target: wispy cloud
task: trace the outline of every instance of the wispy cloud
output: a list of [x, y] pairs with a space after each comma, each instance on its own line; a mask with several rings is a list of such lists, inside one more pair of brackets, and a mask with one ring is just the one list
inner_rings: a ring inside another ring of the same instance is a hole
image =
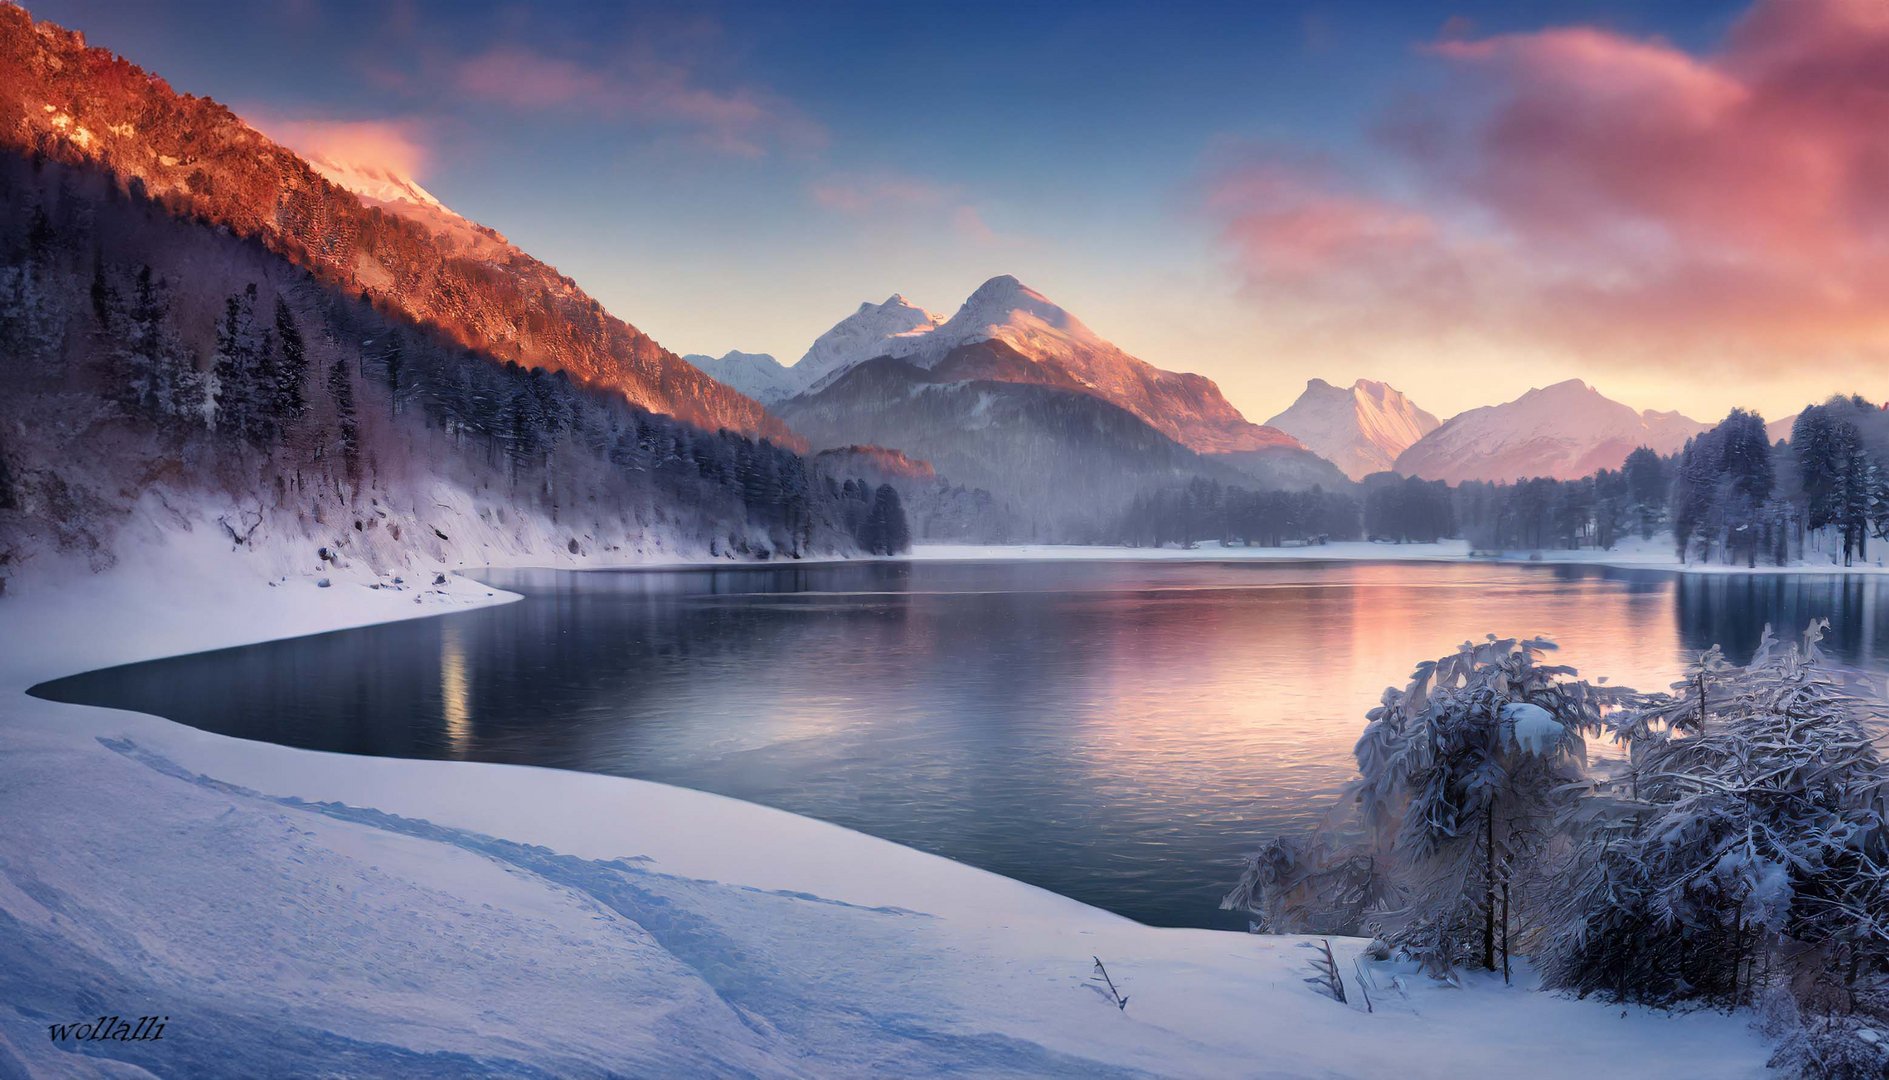
[[654, 142], [744, 158], [817, 153], [830, 141], [826, 128], [798, 105], [736, 65], [722, 26], [712, 18], [633, 11], [608, 31], [561, 21], [554, 12], [544, 17], [500, 16], [486, 25], [470, 20], [450, 27], [409, 3], [390, 3], [379, 27], [364, 39], [352, 58], [360, 77], [408, 110], [464, 117], [479, 113], [592, 124], [599, 139], [645, 138]]
[[856, 174], [830, 174], [807, 185], [808, 198], [820, 208], [881, 227], [900, 225], [922, 230], [949, 231], [955, 236], [981, 246], [1001, 246], [1015, 241], [990, 226], [979, 209], [959, 187], [893, 171], [872, 171]]
[[761, 157], [777, 149], [804, 151], [826, 145], [825, 129], [782, 97], [755, 85], [710, 86], [686, 63], [658, 57], [649, 49], [637, 47], [611, 59], [581, 59], [514, 44], [502, 44], [450, 61], [448, 81], [453, 90], [472, 100], [516, 111], [580, 111], [612, 120], [624, 120], [681, 133], [697, 146], [744, 157]]

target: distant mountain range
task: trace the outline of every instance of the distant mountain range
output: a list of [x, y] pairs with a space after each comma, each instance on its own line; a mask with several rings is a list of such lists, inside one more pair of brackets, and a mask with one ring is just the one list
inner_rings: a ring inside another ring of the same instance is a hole
[[687, 357], [704, 371], [765, 403], [815, 447], [887, 446], [930, 462], [947, 480], [991, 491], [1038, 538], [1098, 535], [1134, 494], [1199, 478], [1251, 487], [1343, 486], [1344, 475], [1284, 432], [1247, 421], [1206, 377], [1165, 371], [1125, 353], [1040, 293], [1007, 274], [987, 280], [947, 319], [894, 294], [882, 303], [865, 303], [815, 340], [798, 362], [788, 367], [761, 353]]
[[1709, 426], [1674, 412], [1638, 411], [1604, 396], [1581, 380], [1570, 380], [1533, 390], [1510, 402], [1468, 410], [1434, 429], [1399, 454], [1392, 466], [1397, 473], [1433, 480], [1505, 482], [1527, 477], [1578, 478], [1604, 468], [1618, 468], [1631, 451], [1644, 445], [1663, 455], [1678, 452], [1687, 440]]
[[798, 392], [794, 387], [794, 375], [771, 355], [731, 351], [718, 358], [700, 354], [684, 354], [682, 358], [712, 378], [765, 405], [772, 405]]
[[1308, 448], [1336, 465], [1355, 481], [1373, 473], [1389, 470], [1399, 454], [1439, 426], [1438, 418], [1416, 406], [1402, 393], [1384, 383], [1360, 379], [1348, 388], [1341, 388], [1314, 377], [1291, 407], [1266, 422], [1298, 439]]
[[999, 381], [1040, 383], [1077, 389], [1127, 410], [1183, 446], [1203, 454], [1296, 447], [1298, 442], [1283, 432], [1249, 422], [1227, 401], [1213, 381], [1202, 376], [1162, 370], [1119, 349], [1040, 293], [1005, 274], [982, 283], [948, 320], [895, 295], [880, 304], [866, 303], [819, 337], [796, 364], [784, 368], [771, 357], [755, 354], [733, 354], [697, 365], [736, 388], [755, 388], [757, 398], [771, 405], [800, 394], [819, 393], [863, 362], [887, 356], [921, 369], [933, 369], [966, 345], [1000, 341], [1021, 364], [1008, 366]]

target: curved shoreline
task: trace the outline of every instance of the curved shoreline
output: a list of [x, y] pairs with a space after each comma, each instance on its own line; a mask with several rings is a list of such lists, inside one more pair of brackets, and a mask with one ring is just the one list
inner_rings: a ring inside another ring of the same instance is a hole
[[[3, 601], [0, 626], [22, 645], [0, 660], [0, 819], [0, 967], [14, 1013], [0, 1022], [0, 1050], [33, 1071], [71, 1068], [74, 1056], [47, 1044], [37, 1016], [64, 1018], [73, 998], [158, 1000], [173, 1017], [170, 1047], [113, 1053], [161, 1069], [234, 1074], [305, 1069], [329, 1060], [341, 1038], [369, 1072], [637, 1071], [847, 1075], [944, 1072], [1225, 1074], [1450, 1076], [1494, 1071], [1524, 1054], [1554, 1063], [1544, 1075], [1759, 1076], [1766, 1051], [1740, 1018], [1656, 1015], [1476, 983], [1466, 992], [1413, 985], [1410, 1011], [1354, 1012], [1305, 990], [1295, 941], [1216, 931], [1152, 929], [1056, 894], [825, 823], [713, 795], [653, 783], [521, 766], [373, 758], [305, 751], [208, 734], [157, 717], [32, 699], [22, 691], [45, 678], [113, 664], [506, 602], [511, 596], [456, 577], [443, 592], [373, 589], [365, 581], [262, 581], [213, 543], [201, 550], [168, 549], [103, 576]], [[1099, 1000], [1087, 983], [1097, 955], [1134, 999], [1125, 1013]], [[272, 1046], [245, 1045], [227, 1032], [270, 1016], [285, 1032]]]

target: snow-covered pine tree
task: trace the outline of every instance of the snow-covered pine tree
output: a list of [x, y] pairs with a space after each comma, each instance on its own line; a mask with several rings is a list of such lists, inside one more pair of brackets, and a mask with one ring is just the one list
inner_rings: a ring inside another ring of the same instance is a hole
[[1732, 551], [1744, 550], [1747, 567], [1754, 567], [1766, 523], [1764, 511], [1776, 483], [1776, 474], [1762, 416], [1736, 407], [1719, 426], [1721, 468], [1723, 475], [1725, 524], [1729, 533], [1727, 542]]
[[1531, 905], [1543, 886], [1557, 818], [1570, 806], [1585, 775], [1585, 737], [1601, 730], [1602, 710], [1627, 692], [1583, 682], [1573, 669], [1543, 662], [1553, 643], [1543, 639], [1498, 639], [1492, 636], [1418, 668], [1405, 689], [1388, 689], [1356, 747], [1360, 776], [1350, 787], [1374, 851], [1394, 884], [1395, 900], [1371, 918], [1370, 926], [1438, 972], [1474, 964], [1493, 970], [1506, 961], [1512, 907]]
[[[1658, 1003], [1701, 997], [1749, 1003], [1767, 983], [1784, 987], [1798, 1003], [1827, 1012], [1889, 1008], [1882, 981], [1889, 964], [1889, 778], [1865, 721], [1869, 710], [1828, 668], [1817, 646], [1828, 622], [1811, 624], [1800, 643], [1782, 648], [1768, 629], [1749, 666], [1716, 670], [1707, 696], [1697, 695], [1689, 679], [1677, 695], [1655, 695], [1637, 701], [1609, 726], [1634, 747], [1634, 791], [1606, 792], [1583, 817], [1584, 837], [1552, 907], [1554, 929], [1541, 959], [1550, 985]], [[1704, 720], [1691, 722], [1703, 702]]]

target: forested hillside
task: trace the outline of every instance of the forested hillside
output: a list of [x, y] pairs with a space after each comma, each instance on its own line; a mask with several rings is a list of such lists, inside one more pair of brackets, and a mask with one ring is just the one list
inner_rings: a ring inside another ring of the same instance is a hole
[[1013, 350], [999, 342], [981, 342], [963, 347], [929, 370], [892, 358], [873, 359], [853, 368], [819, 393], [792, 398], [779, 406], [782, 417], [817, 446], [880, 445], [926, 460], [951, 481], [992, 492], [1012, 526], [1010, 540], [1098, 541], [1135, 494], [1202, 476], [1233, 480], [1241, 474], [1188, 450], [1125, 409], [1090, 394], [1061, 386], [988, 377], [991, 366], [1017, 361]]
[[144, 195], [173, 213], [220, 226], [310, 270], [324, 284], [343, 287], [498, 360], [566, 372], [588, 384], [617, 391], [633, 404], [713, 430], [723, 427], [796, 445], [792, 435], [753, 401], [716, 382], [606, 310], [567, 277], [491, 234], [473, 253], [447, 230], [376, 207], [332, 183], [300, 157], [266, 138], [216, 100], [175, 92], [166, 82], [106, 50], [86, 47], [81, 34], [39, 21], [13, 5], [0, 5], [0, 149], [100, 168], [123, 190]]
[[872, 489], [815, 473], [791, 450], [726, 431], [715, 433], [631, 406], [617, 389], [497, 359], [331, 285], [260, 242], [186, 218], [115, 175], [38, 156], [0, 155], [0, 572], [17, 573], [23, 562], [80, 554], [100, 568], [114, 561], [113, 534], [136, 518], [166, 527], [215, 529], [237, 547], [268, 549], [290, 566], [314, 569], [360, 559], [382, 568], [413, 560], [464, 561], [503, 551], [605, 556], [613, 551], [776, 556], [852, 550], [872, 510]]

